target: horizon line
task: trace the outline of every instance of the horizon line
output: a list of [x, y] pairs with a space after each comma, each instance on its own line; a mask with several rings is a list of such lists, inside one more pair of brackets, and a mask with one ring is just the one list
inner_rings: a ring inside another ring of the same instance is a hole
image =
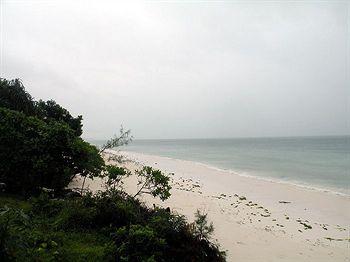
[[[183, 138], [134, 138], [133, 141], [138, 140], [202, 140], [207, 139], [205, 140], [225, 139], [252, 139], [257, 138], [255, 139], [264, 138], [311, 138], [332, 137], [350, 137], [350, 134], [342, 134], [338, 135], [303, 135], [283, 136], [246, 136], [226, 137], [209, 137]], [[107, 140], [109, 139], [103, 138], [88, 138], [84, 137], [83, 139], [88, 140]]]

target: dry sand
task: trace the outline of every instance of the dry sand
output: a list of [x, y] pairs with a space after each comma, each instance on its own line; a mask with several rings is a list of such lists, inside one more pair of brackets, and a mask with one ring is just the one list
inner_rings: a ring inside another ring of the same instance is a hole
[[[226, 171], [217, 169], [198, 163], [145, 154], [126, 152], [121, 152], [132, 161], [125, 164], [130, 170], [134, 170], [143, 165], [149, 165], [171, 174], [172, 180], [172, 196], [167, 200], [163, 202], [146, 195], [141, 198], [150, 206], [155, 204], [170, 208], [175, 212], [185, 215], [190, 223], [194, 220], [194, 212], [199, 209], [208, 213], [209, 220], [213, 222], [215, 228], [213, 239], [219, 243], [222, 249], [227, 251], [227, 261], [350, 261], [350, 197], [300, 187], [293, 185], [273, 182], [249, 177], [245, 177]], [[137, 189], [135, 178], [131, 178], [126, 184], [125, 189], [130, 194], [135, 193]], [[87, 183], [91, 190], [103, 189], [101, 181], [95, 180]]]

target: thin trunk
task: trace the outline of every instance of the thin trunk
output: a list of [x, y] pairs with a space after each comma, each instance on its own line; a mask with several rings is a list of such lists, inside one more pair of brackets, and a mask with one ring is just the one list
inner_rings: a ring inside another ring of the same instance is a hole
[[144, 184], [143, 184], [139, 190], [133, 197], [134, 198], [142, 191], [147, 182], [147, 179]]
[[84, 176], [84, 178], [81, 190], [81, 194], [83, 194], [84, 187], [86, 179], [86, 176]]

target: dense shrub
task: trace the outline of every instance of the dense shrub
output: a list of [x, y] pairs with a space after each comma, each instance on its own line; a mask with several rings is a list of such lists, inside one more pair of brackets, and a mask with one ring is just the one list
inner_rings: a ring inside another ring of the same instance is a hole
[[156, 232], [151, 228], [147, 226], [137, 225], [131, 225], [131, 226], [119, 228], [113, 236], [117, 247], [116, 258], [117, 261], [128, 261], [132, 262], [145, 261], [151, 262], [160, 261], [165, 261], [164, 255], [164, 251], [166, 243], [165, 239], [158, 237]]
[[31, 200], [31, 208], [24, 212], [14, 208], [6, 213], [4, 207], [0, 212], [1, 225], [7, 225], [0, 228], [0, 244], [2, 255], [11, 257], [18, 261], [38, 261], [70, 261], [74, 260], [81, 261], [200, 261], [208, 262], [224, 261], [224, 254], [220, 252], [217, 246], [205, 239], [200, 239], [189, 230], [189, 226], [184, 217], [174, 214], [163, 208], [150, 209], [144, 206], [138, 201], [121, 192], [111, 191], [113, 192], [102, 192], [95, 195], [89, 194], [81, 198], [69, 199], [50, 199], [44, 194]]
[[[218, 247], [206, 239], [200, 239], [190, 230], [184, 216], [173, 214], [166, 209], [160, 208], [150, 209], [144, 206], [138, 201], [126, 195], [124, 192], [111, 191], [101, 192], [95, 195], [89, 194], [81, 198], [69, 201], [66, 206], [58, 216], [58, 228], [64, 229], [87, 230], [97, 230], [114, 239], [117, 251], [115, 256], [121, 261], [161, 261], [224, 261], [224, 254], [219, 251]], [[145, 248], [152, 243], [153, 248]]]
[[71, 148], [75, 138], [71, 129], [63, 124], [55, 122], [46, 123], [35, 117], [28, 117], [22, 113], [6, 109], [0, 108], [0, 181], [6, 183], [9, 190], [13, 192], [17, 191], [22, 192], [32, 191], [40, 186], [52, 188], [61, 188], [68, 184], [73, 174], [69, 168], [69, 159]]

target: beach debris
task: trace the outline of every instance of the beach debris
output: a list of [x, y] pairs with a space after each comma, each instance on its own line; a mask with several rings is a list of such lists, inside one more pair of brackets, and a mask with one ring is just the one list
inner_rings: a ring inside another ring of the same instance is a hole
[[239, 200], [244, 201], [242, 200], [246, 200], [246, 197], [245, 196], [241, 196], [240, 195]]
[[271, 232], [272, 230], [269, 226], [265, 226], [264, 230], [268, 232]]
[[305, 228], [306, 229], [312, 229], [312, 226], [305, 223], [301, 223]]
[[217, 196], [212, 196], [212, 198], [222, 199], [221, 198], [223, 197]]
[[286, 204], [292, 203], [289, 201], [279, 201], [279, 203]]
[[314, 223], [315, 225], [319, 225], [322, 229], [327, 230], [328, 230], [328, 227], [327, 229], [326, 224], [320, 224], [322, 223], [317, 224], [319, 223]]
[[295, 220], [300, 223], [299, 224], [303, 225], [306, 230], [308, 229], [312, 229], [312, 226], [304, 222], [309, 222], [307, 220], [303, 221], [300, 219]]
[[350, 238], [343, 238], [345, 239], [337, 238], [326, 237], [324, 238], [330, 241], [346, 241], [350, 242]]
[[338, 226], [334, 227], [340, 231], [346, 231], [346, 229], [341, 227], [340, 225], [336, 225]]

